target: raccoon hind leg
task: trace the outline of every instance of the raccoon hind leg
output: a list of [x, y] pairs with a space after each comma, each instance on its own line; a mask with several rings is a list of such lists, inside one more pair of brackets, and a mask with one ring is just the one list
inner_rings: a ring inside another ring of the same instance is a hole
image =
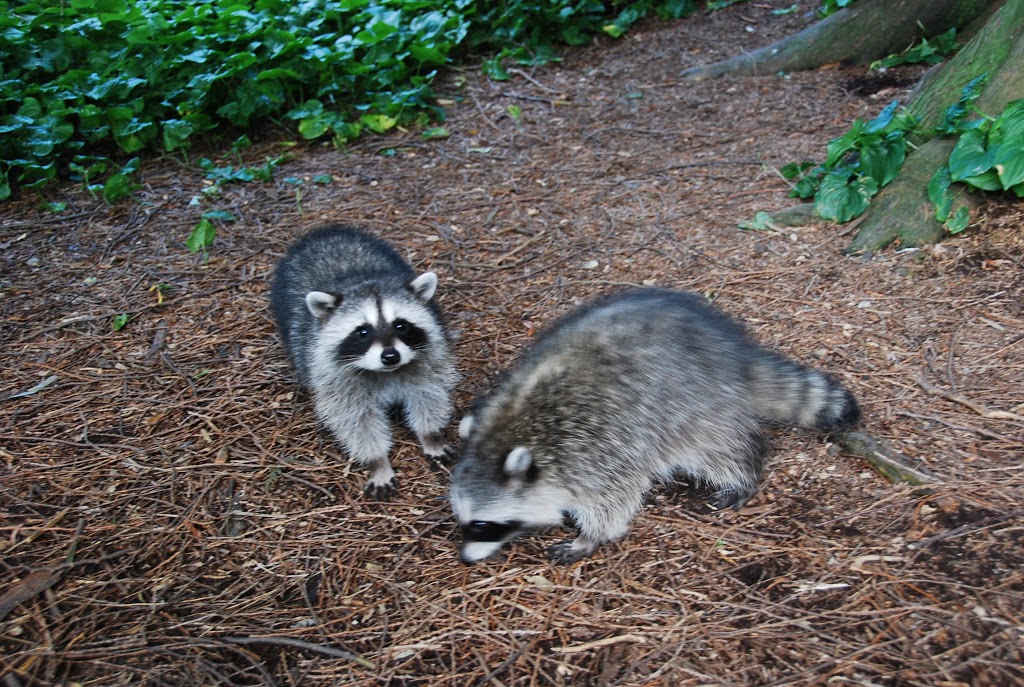
[[405, 399], [405, 420], [407, 425], [417, 436], [426, 457], [432, 460], [439, 460], [447, 457], [453, 452], [444, 439], [442, 432], [451, 419], [453, 408], [447, 391], [439, 386], [420, 388]]
[[712, 495], [710, 501], [712, 506], [719, 510], [729, 508], [740, 510], [756, 493], [768, 453], [768, 442], [758, 428], [748, 432], [738, 446], [734, 446], [729, 456], [722, 456], [712, 462], [720, 466], [728, 465], [730, 469], [706, 475], [708, 480], [720, 486]]

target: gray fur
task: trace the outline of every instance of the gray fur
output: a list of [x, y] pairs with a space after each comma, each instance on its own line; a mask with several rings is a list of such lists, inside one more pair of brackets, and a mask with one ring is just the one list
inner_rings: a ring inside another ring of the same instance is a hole
[[[417, 275], [393, 248], [378, 237], [350, 228], [333, 225], [314, 230], [296, 242], [278, 265], [271, 288], [271, 302], [281, 339], [301, 384], [311, 391], [317, 416], [356, 462], [371, 469], [365, 492], [373, 498], [387, 498], [398, 486], [389, 458], [392, 442], [388, 412], [393, 406], [402, 406], [407, 425], [415, 432], [427, 457], [439, 458], [449, 450], [441, 436], [453, 413], [449, 394], [457, 381], [449, 338], [439, 309], [433, 298], [437, 277], [432, 273]], [[346, 340], [366, 324], [375, 325], [369, 330], [379, 337], [364, 353], [343, 355]], [[392, 327], [399, 318], [425, 333], [414, 346], [407, 345]], [[392, 362], [384, 364], [384, 350]]]
[[463, 530], [462, 560], [469, 563], [492, 554], [521, 531], [559, 524], [568, 514], [580, 529], [578, 539], [551, 548], [552, 557], [569, 563], [590, 555], [600, 544], [621, 538], [654, 482], [669, 480], [678, 470], [718, 488], [712, 499], [714, 506], [740, 508], [754, 495], [764, 467], [766, 448], [758, 420], [778, 421], [826, 431], [855, 423], [860, 414], [854, 397], [831, 378], [764, 349], [749, 338], [741, 327], [694, 295], [654, 288], [614, 295], [583, 306], [540, 335], [534, 344], [491, 394], [476, 403], [473, 413], [459, 423], [465, 454], [453, 472], [451, 503]]

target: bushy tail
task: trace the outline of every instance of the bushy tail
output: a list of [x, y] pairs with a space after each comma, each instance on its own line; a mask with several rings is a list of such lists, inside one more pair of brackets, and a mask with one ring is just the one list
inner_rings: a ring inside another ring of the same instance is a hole
[[750, 389], [758, 415], [765, 420], [782, 422], [825, 431], [845, 428], [856, 424], [860, 417], [860, 409], [853, 395], [830, 376], [773, 354], [767, 354], [751, 363], [750, 374]]

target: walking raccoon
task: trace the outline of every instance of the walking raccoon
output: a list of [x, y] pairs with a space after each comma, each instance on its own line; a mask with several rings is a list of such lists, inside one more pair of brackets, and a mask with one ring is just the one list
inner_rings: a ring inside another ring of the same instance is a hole
[[833, 430], [857, 423], [860, 412], [854, 397], [830, 377], [765, 350], [748, 337], [741, 326], [691, 294], [656, 288], [615, 294], [579, 308], [543, 333], [492, 392], [478, 402], [459, 427], [465, 453], [453, 472], [450, 499], [463, 534], [460, 557], [466, 564], [488, 557], [524, 530], [561, 524], [568, 514], [579, 528], [578, 538], [550, 548], [552, 558], [568, 564], [590, 555], [602, 544], [622, 537], [651, 485], [680, 471], [719, 488], [712, 499], [713, 506], [740, 508], [754, 495], [765, 464], [766, 444], [757, 421], [779, 421], [822, 430]]
[[355, 461], [371, 470], [365, 490], [369, 498], [389, 498], [399, 486], [388, 457], [392, 443], [388, 413], [394, 406], [402, 406], [406, 422], [417, 436], [427, 457], [441, 457], [448, 449], [441, 434], [453, 413], [449, 395], [456, 381], [449, 338], [438, 306], [433, 299], [438, 279], [432, 271], [417, 275], [389, 243], [356, 229], [332, 225], [312, 231], [293, 244], [276, 269], [271, 288], [271, 304], [282, 341], [301, 384], [312, 392], [316, 414]]

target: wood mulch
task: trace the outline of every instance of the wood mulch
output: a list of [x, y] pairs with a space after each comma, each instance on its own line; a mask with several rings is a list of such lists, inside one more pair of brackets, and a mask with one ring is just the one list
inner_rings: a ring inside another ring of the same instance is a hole
[[[878, 79], [853, 69], [691, 83], [676, 78], [683, 68], [770, 42], [812, 21], [810, 1], [795, 15], [773, 15], [788, 2], [746, 3], [672, 23], [647, 22], [623, 39], [565, 52], [562, 63], [516, 70], [511, 82], [488, 82], [474, 69], [450, 72], [441, 83], [450, 137], [426, 141], [413, 132], [361, 140], [349, 148], [299, 143], [273, 131], [238, 156], [222, 154], [216, 164], [256, 164], [288, 152], [271, 183], [233, 184], [206, 198], [203, 172], [177, 157], [147, 161], [139, 199], [107, 206], [72, 184], [45, 191], [69, 209], [49, 216], [31, 194], [0, 206], [0, 671], [5, 687], [48, 685], [781, 685], [1002, 686], [1024, 682], [1024, 386], [1024, 211], [1014, 198], [989, 198], [967, 232], [929, 250], [889, 250], [870, 259], [841, 253], [849, 238], [826, 226], [756, 234], [736, 224], [793, 203], [777, 170], [791, 160], [822, 158], [826, 142], [906, 93], [920, 71], [910, 67]], [[456, 561], [457, 534], [446, 499], [448, 468], [430, 469], [409, 432], [397, 429], [395, 463], [403, 489], [391, 504], [368, 502], [360, 492], [365, 478], [318, 427], [277, 342], [267, 304], [267, 278], [290, 240], [328, 220], [367, 227], [399, 245], [417, 267], [440, 273], [439, 298], [459, 336], [460, 410], [523, 350], [537, 329], [582, 300], [624, 285], [657, 284], [701, 292], [745, 322], [761, 341], [840, 377], [863, 404], [863, 428], [939, 478], [929, 488], [890, 484], [862, 461], [812, 433], [772, 429], [773, 458], [759, 495], [742, 512], [715, 513], [686, 485], [655, 490], [625, 539], [570, 567], [547, 563], [543, 548], [566, 533], [546, 532], [519, 540], [494, 559], [467, 568]], [[230, 211], [207, 257], [188, 253], [184, 240], [205, 210]], [[118, 332], [111, 321], [122, 313], [131, 317]]]

